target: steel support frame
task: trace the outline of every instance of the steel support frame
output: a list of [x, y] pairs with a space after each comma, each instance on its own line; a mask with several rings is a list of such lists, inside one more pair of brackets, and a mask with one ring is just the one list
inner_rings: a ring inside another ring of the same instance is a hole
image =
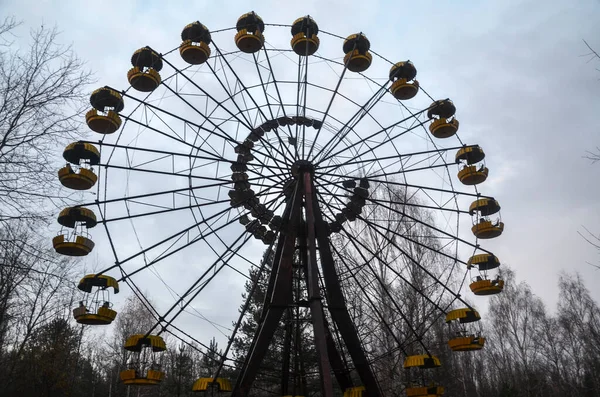
[[[328, 309], [349, 353], [355, 368], [366, 390], [363, 396], [380, 397], [382, 393], [369, 364], [346, 306], [333, 258], [324, 220], [319, 206], [312, 170], [302, 170], [297, 177], [294, 193], [288, 200], [283, 216], [284, 220], [275, 252], [273, 263], [262, 311], [257, 330], [233, 390], [232, 397], [247, 397], [275, 332], [285, 311], [292, 306], [293, 276], [293, 265], [297, 239], [299, 239], [300, 258], [306, 281], [321, 383], [321, 396], [326, 397], [333, 397], [332, 371], [343, 392], [352, 385], [350, 375], [344, 365], [336, 346], [326, 319], [320, 290], [318, 260], [320, 261]], [[288, 391], [289, 360], [283, 357], [285, 367], [282, 372], [281, 392]]]
[[330, 246], [330, 241], [327, 232], [327, 224], [324, 220], [318, 204], [317, 194], [312, 178], [310, 179], [312, 200], [315, 208], [314, 215], [316, 238], [319, 248], [322, 273], [325, 286], [328, 309], [346, 346], [356, 370], [366, 390], [363, 396], [378, 397], [382, 396], [382, 392], [370, 366], [353, 323], [349, 314], [340, 284]]
[[292, 302], [293, 261], [297, 231], [301, 218], [302, 191], [298, 184], [285, 209], [283, 224], [276, 250], [262, 313], [258, 324], [258, 328], [232, 392], [232, 397], [244, 397], [248, 395], [274, 334], [284, 312]]

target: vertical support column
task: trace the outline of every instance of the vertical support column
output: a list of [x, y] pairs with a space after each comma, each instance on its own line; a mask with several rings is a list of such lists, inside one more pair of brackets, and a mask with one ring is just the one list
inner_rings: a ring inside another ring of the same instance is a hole
[[330, 330], [327, 320], [325, 322], [326, 337], [328, 353], [332, 370], [341, 389], [344, 391], [353, 386], [352, 380], [349, 374], [349, 370], [345, 368], [344, 363], [340, 354], [337, 349], [336, 345]]
[[[333, 338], [331, 330], [324, 311], [323, 305], [320, 306], [323, 313], [325, 334], [327, 349], [327, 353], [329, 358], [329, 362], [334, 375], [341, 390], [345, 390], [353, 386], [352, 380], [349, 373], [349, 369], [347, 368], [337, 347]], [[307, 241], [305, 232], [307, 230], [302, 230], [303, 235], [299, 233], [298, 237], [299, 241], [299, 254], [302, 270], [304, 274], [306, 283], [308, 286], [308, 251], [306, 243]], [[298, 395], [305, 396], [302, 393]]]
[[284, 311], [288, 308], [291, 301], [293, 262], [297, 230], [300, 222], [303, 190], [299, 180], [293, 195], [284, 212], [289, 213], [288, 223], [283, 225], [285, 231], [281, 233], [276, 252], [280, 257], [275, 256], [269, 287], [272, 292], [270, 296], [270, 302], [265, 304], [258, 328], [232, 392], [232, 397], [247, 397], [254, 381]]
[[357, 372], [366, 390], [366, 395], [370, 397], [378, 397], [382, 396], [382, 392], [369, 364], [360, 342], [356, 329], [350, 317], [342, 291], [331, 251], [329, 238], [325, 231], [326, 224], [323, 219], [318, 203], [312, 180], [308, 180], [311, 185], [311, 197], [314, 202], [314, 217], [316, 228], [316, 236], [319, 246], [319, 250], [324, 282], [327, 293], [328, 308], [331, 314], [332, 320], [336, 323], [337, 327], [348, 350]]
[[324, 397], [333, 397], [333, 386], [330, 368], [330, 364], [327, 352], [327, 345], [325, 327], [325, 321], [321, 299], [318, 276], [316, 239], [314, 207], [311, 176], [309, 172], [303, 172], [306, 219], [306, 237], [308, 253], [307, 274], [307, 281], [308, 297], [313, 324], [315, 347], [318, 359], [318, 365], [320, 374], [322, 395]]
[[285, 396], [289, 395], [289, 386], [290, 366], [291, 344], [293, 323], [292, 322], [293, 318], [292, 315], [291, 308], [288, 308], [285, 313], [284, 318], [285, 328], [283, 354], [282, 360], [281, 383], [281, 395]]

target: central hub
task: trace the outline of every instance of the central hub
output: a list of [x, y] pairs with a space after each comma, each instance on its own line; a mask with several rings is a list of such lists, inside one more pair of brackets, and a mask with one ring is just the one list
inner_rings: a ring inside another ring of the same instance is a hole
[[307, 173], [314, 174], [314, 166], [311, 161], [305, 160], [299, 160], [292, 164], [291, 171], [292, 175], [296, 178], [298, 178], [300, 174]]

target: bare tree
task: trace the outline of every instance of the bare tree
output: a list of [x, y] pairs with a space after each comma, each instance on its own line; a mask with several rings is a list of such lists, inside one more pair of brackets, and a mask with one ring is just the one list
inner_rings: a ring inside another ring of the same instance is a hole
[[91, 82], [91, 75], [83, 63], [73, 52], [71, 47], [58, 44], [59, 33], [56, 28], [41, 27], [31, 31], [30, 44], [26, 50], [16, 44], [15, 28], [19, 25], [14, 18], [5, 18], [0, 24], [0, 222], [15, 219], [42, 219], [50, 213], [43, 210], [47, 199], [59, 199], [55, 195], [57, 190], [56, 163], [61, 146], [81, 135], [81, 113], [84, 103], [87, 84]]
[[[599, 61], [600, 59], [600, 55], [586, 40], [582, 40], [589, 51], [589, 53], [582, 55], [589, 58], [588, 62]], [[596, 147], [594, 151], [587, 151], [585, 158], [590, 160], [594, 163], [600, 161], [600, 147]], [[600, 71], [598, 67], [596, 70]]]
[[[582, 55], [589, 58], [589, 61], [600, 59], [600, 56], [596, 50], [594, 50], [592, 46], [585, 40], [583, 40], [584, 43], [587, 48], [590, 52], [586, 54]], [[600, 71], [600, 69], [596, 69], [599, 71]]]
[[65, 321], [70, 317], [70, 311], [76, 290], [72, 275], [73, 261], [64, 257], [57, 257], [48, 246], [47, 241], [22, 224], [20, 228], [16, 228], [17, 222], [12, 222], [9, 227], [0, 227], [0, 367], [4, 368], [0, 380], [6, 386], [14, 380], [15, 365], [21, 360], [25, 349], [40, 328], [57, 319]]
[[596, 395], [600, 389], [600, 378], [598, 374], [600, 369], [600, 309], [591, 296], [583, 281], [582, 277], [578, 274], [573, 275], [562, 273], [559, 280], [560, 298], [558, 306], [558, 320], [563, 331], [563, 340], [561, 344], [565, 347], [567, 362], [564, 372], [569, 376], [568, 380], [572, 386], [575, 382], [580, 388], [580, 395]]
[[[447, 269], [451, 268], [440, 253], [442, 249], [434, 229], [428, 226], [436, 224], [432, 214], [419, 206], [419, 201], [410, 190], [384, 184], [375, 183], [360, 217], [354, 222], [344, 224], [345, 231], [338, 237], [334, 236], [334, 248], [339, 254], [340, 274], [349, 275], [345, 281], [349, 291], [356, 291], [347, 294], [359, 335], [364, 335], [364, 348], [373, 361], [376, 375], [384, 392], [391, 395], [400, 395], [407, 380], [403, 375], [402, 364], [406, 354], [420, 354], [421, 348], [415, 340], [422, 340], [427, 347], [438, 346], [435, 323], [441, 322], [440, 311], [436, 308], [448, 306], [447, 297], [441, 284], [436, 283], [432, 276], [451, 283]], [[352, 240], [346, 237], [345, 230], [353, 235]], [[439, 352], [434, 349], [433, 353], [439, 356]]]
[[[583, 226], [584, 232], [578, 232], [580, 235], [582, 237], [600, 253], [600, 235], [596, 235], [591, 232], [590, 230]], [[600, 265], [589, 262], [586, 262], [590, 265], [597, 268], [598, 269], [600, 269]]]
[[[125, 343], [128, 338], [135, 334], [144, 334], [149, 331], [155, 322], [153, 315], [144, 304], [137, 296], [133, 295], [127, 298], [117, 316], [112, 329], [112, 336], [110, 340], [107, 340], [99, 346], [100, 353], [103, 359], [102, 365], [106, 373], [107, 378], [114, 395], [125, 395], [127, 387], [120, 383], [119, 372], [127, 368], [128, 353], [124, 348]], [[162, 336], [169, 347], [169, 343], [164, 334]], [[166, 357], [162, 356], [161, 361]]]

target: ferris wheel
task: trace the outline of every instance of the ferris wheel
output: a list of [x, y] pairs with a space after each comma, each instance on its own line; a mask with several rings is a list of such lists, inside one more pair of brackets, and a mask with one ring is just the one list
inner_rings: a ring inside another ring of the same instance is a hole
[[[260, 380], [277, 373], [278, 395], [305, 396], [311, 384], [326, 397], [339, 390], [349, 397], [376, 396], [393, 394], [376, 369], [378, 360], [391, 354], [402, 359], [402, 386], [408, 396], [442, 395], [443, 385], [428, 383], [426, 372], [443, 364], [427, 344], [425, 334], [440, 318], [449, 323], [448, 346], [453, 352], [483, 349], [485, 339], [467, 327], [481, 316], [460, 294], [466, 280], [474, 295], [491, 295], [503, 291], [503, 280], [488, 273], [501, 266], [498, 257], [479, 246], [480, 240], [495, 238], [503, 233], [499, 202], [476, 190], [488, 177], [483, 148], [465, 144], [458, 138], [457, 109], [451, 99], [430, 97], [412, 61], [391, 62], [372, 50], [365, 33], [340, 36], [322, 30], [309, 15], [288, 25], [265, 23], [254, 11], [241, 16], [233, 28], [212, 31], [198, 21], [183, 27], [180, 43], [163, 53], [149, 45], [133, 52], [127, 88], [103, 87], [92, 92], [85, 122], [100, 140], [72, 142], [62, 153], [67, 164], [57, 174], [65, 188], [95, 192], [96, 199], [62, 210], [57, 220], [63, 228], [53, 240], [54, 249], [63, 255], [86, 256], [96, 247], [89, 231], [106, 236], [103, 251], [112, 251], [115, 263], [95, 274], [84, 275], [79, 284], [86, 297], [73, 312], [78, 324], [108, 325], [118, 316], [110, 297], [126, 284], [157, 319], [153, 327], [129, 338], [124, 347], [132, 357], [120, 378], [128, 385], [158, 385], [165, 376], [158, 357], [167, 347], [162, 336], [167, 333], [208, 353], [208, 333], [189, 329], [190, 320], [201, 317], [206, 326], [225, 335], [227, 343], [217, 371], [189, 386], [195, 391], [248, 396]], [[233, 357], [230, 349], [259, 289], [264, 297], [252, 340], [242, 356]], [[234, 305], [242, 310], [228, 318], [219, 309], [234, 298], [226, 292], [246, 277], [251, 289]], [[265, 368], [262, 361], [272, 348], [280, 352], [280, 368]], [[314, 371], [307, 371], [300, 349], [314, 351]], [[383, 354], [372, 337], [382, 331], [391, 344]], [[282, 346], [271, 345], [276, 331], [284, 334]], [[424, 308], [420, 314], [411, 309], [411, 302]], [[146, 293], [149, 283], [162, 286]]]

